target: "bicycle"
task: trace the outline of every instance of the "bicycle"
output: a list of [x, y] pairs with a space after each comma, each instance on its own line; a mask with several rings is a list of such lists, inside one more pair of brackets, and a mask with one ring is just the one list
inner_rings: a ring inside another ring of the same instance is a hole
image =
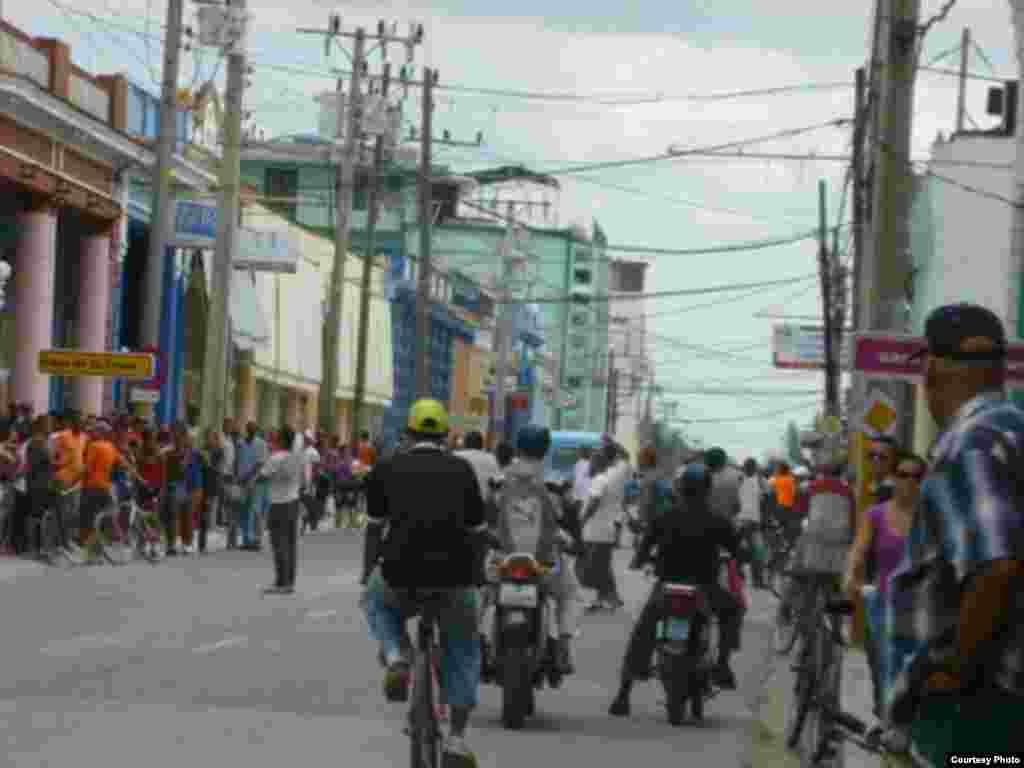
[[800, 651], [795, 666], [794, 695], [787, 712], [786, 735], [786, 747], [794, 751], [803, 744], [802, 754], [804, 767], [815, 765], [814, 761], [828, 737], [824, 721], [819, 715], [823, 707], [838, 709], [839, 688], [841, 676], [842, 651], [847, 645], [841, 630], [842, 618], [853, 613], [853, 602], [840, 598], [833, 574], [811, 574], [803, 586], [803, 606], [797, 626], [797, 637], [800, 641]]
[[915, 756], [912, 750], [898, 751], [892, 749], [883, 742], [884, 732], [879, 726], [870, 727], [857, 716], [836, 708], [822, 707], [821, 714], [827, 725], [827, 733], [820, 750], [814, 757], [814, 765], [836, 754], [836, 742], [842, 741], [852, 743], [863, 751], [881, 756], [891, 768], [927, 768], [927, 763]]
[[443, 607], [441, 601], [448, 597], [444, 591], [413, 590], [413, 596], [419, 606], [419, 615], [416, 646], [413, 650], [412, 681], [407, 732], [410, 738], [410, 768], [440, 768], [443, 733], [440, 725], [443, 709], [435, 699], [434, 686], [441, 688], [440, 662], [440, 617]]

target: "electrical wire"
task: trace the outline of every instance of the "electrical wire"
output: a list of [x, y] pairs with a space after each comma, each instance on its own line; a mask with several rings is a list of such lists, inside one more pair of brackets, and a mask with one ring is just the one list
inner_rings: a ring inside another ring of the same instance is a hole
[[809, 408], [819, 403], [819, 399], [815, 397], [815, 400], [799, 405], [764, 413], [753, 414], [737, 417], [710, 418], [690, 419], [672, 419], [671, 423], [690, 424], [708, 424], [737, 423], [769, 419], [799, 411], [805, 411]]

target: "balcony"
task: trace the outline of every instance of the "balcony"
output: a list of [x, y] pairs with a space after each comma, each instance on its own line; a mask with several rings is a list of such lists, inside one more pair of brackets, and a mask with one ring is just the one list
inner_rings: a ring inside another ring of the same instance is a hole
[[35, 48], [30, 41], [14, 33], [8, 28], [0, 27], [0, 69], [27, 78], [42, 88], [50, 90], [50, 66], [49, 57], [46, 53]]
[[79, 74], [72, 72], [69, 79], [69, 99], [73, 104], [102, 122], [107, 122], [110, 114], [110, 95], [103, 89], [98, 86], [90, 79]]

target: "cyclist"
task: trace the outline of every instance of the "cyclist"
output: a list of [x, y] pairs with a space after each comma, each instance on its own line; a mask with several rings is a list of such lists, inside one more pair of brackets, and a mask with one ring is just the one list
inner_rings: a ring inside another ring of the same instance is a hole
[[505, 482], [497, 502], [498, 514], [497, 534], [501, 551], [508, 553], [522, 551], [531, 552], [539, 562], [557, 566], [548, 580], [547, 587], [556, 604], [559, 637], [557, 645], [556, 666], [562, 674], [572, 674], [571, 640], [576, 630], [576, 597], [577, 587], [571, 564], [562, 550], [571, 544], [572, 538], [562, 526], [563, 519], [562, 500], [546, 488], [544, 477], [544, 460], [551, 446], [551, 432], [545, 427], [529, 425], [520, 430], [517, 441], [518, 455], [505, 472]]
[[713, 476], [703, 463], [690, 463], [683, 472], [678, 485], [679, 504], [671, 515], [654, 519], [631, 569], [639, 568], [650, 556], [656, 546], [655, 571], [658, 580], [634, 626], [624, 658], [619, 690], [609, 710], [613, 716], [630, 716], [630, 694], [634, 680], [648, 679], [656, 640], [656, 626], [661, 617], [661, 583], [695, 584], [701, 587], [720, 623], [719, 659], [714, 671], [715, 682], [724, 689], [736, 689], [736, 680], [729, 663], [732, 653], [739, 648], [742, 619], [742, 610], [735, 597], [719, 585], [719, 551], [725, 550], [736, 556], [739, 544], [734, 527], [711, 510], [709, 500]]
[[423, 399], [412, 404], [407, 426], [414, 443], [411, 448], [377, 464], [367, 478], [368, 527], [366, 533], [362, 584], [366, 585], [364, 602], [373, 637], [380, 643], [387, 669], [383, 688], [388, 701], [407, 701], [410, 675], [409, 641], [404, 629], [405, 622], [418, 612], [415, 590], [441, 590], [443, 604], [440, 617], [443, 644], [442, 685], [451, 713], [451, 732], [444, 745], [445, 763], [452, 766], [475, 765], [475, 758], [464, 742], [470, 713], [476, 706], [482, 665], [477, 624], [479, 601], [475, 585], [479, 582], [477, 547], [487, 534], [480, 486], [471, 465], [445, 449], [449, 418], [444, 406], [435, 400]]

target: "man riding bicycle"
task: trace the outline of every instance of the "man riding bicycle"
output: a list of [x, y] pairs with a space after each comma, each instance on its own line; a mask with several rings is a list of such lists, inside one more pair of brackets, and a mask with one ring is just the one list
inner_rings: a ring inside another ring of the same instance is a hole
[[383, 686], [388, 701], [407, 701], [409, 690], [411, 644], [405, 632], [405, 622], [419, 611], [416, 591], [439, 591], [442, 603], [440, 621], [443, 650], [441, 665], [442, 686], [451, 710], [451, 733], [444, 746], [445, 765], [475, 766], [475, 756], [466, 747], [464, 737], [470, 714], [476, 705], [481, 671], [481, 658], [477, 621], [479, 607], [477, 550], [486, 532], [483, 498], [472, 465], [445, 449], [449, 417], [441, 402], [425, 399], [412, 404], [407, 427], [414, 444], [411, 448], [375, 465], [366, 480], [368, 528], [366, 533], [362, 584], [367, 585], [364, 600], [372, 634], [379, 643], [387, 669]]

